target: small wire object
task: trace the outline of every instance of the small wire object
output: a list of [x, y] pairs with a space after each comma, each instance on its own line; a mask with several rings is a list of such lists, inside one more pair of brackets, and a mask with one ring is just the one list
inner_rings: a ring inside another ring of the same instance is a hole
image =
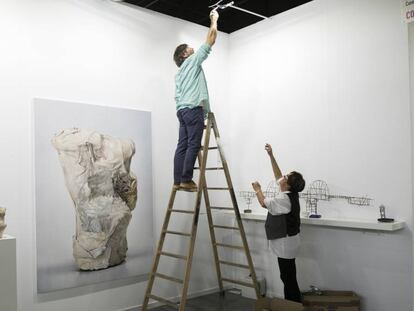
[[247, 209], [244, 210], [244, 213], [251, 213], [252, 211], [250, 208], [251, 203], [253, 198], [256, 197], [256, 193], [253, 191], [240, 191], [239, 193], [240, 197], [242, 197], [247, 205]]
[[305, 193], [301, 193], [300, 196], [302, 198], [306, 201], [306, 210], [305, 215], [310, 218], [321, 218], [322, 216], [318, 213], [317, 209], [317, 205], [318, 201], [329, 201], [332, 199], [343, 199], [347, 200], [348, 204], [362, 206], [370, 206], [372, 199], [365, 196], [363, 197], [359, 197], [343, 195], [335, 195], [330, 193], [328, 186], [326, 182], [322, 180], [314, 180], [310, 185]]

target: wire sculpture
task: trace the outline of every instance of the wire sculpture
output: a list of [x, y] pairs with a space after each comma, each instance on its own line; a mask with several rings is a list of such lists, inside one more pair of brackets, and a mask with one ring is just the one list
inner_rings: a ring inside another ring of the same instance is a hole
[[368, 206], [371, 204], [372, 199], [365, 196], [364, 197], [360, 197], [341, 195], [332, 195], [330, 194], [328, 186], [326, 182], [322, 180], [316, 180], [311, 183], [306, 192], [300, 193], [300, 197], [306, 201], [306, 213], [309, 218], [320, 218], [321, 216], [317, 211], [317, 205], [318, 201], [329, 201], [332, 199], [346, 199], [349, 205]]
[[244, 213], [251, 213], [252, 211], [250, 208], [250, 204], [251, 204], [254, 197], [256, 197], [256, 193], [253, 191], [239, 191], [239, 196], [242, 197], [245, 201], [247, 205], [247, 209], [244, 210]]
[[[280, 192], [280, 188], [276, 181], [277, 180], [272, 180], [267, 186], [266, 191], [263, 192], [264, 196], [269, 198], [273, 198], [277, 196]], [[256, 197], [256, 193], [253, 191], [239, 191], [239, 196], [244, 199], [246, 204], [247, 204], [247, 209], [244, 210], [244, 213], [251, 213], [252, 211], [250, 208], [250, 204], [252, 203], [252, 199]]]
[[[306, 210], [305, 215], [310, 218], [321, 218], [322, 216], [318, 214], [317, 207], [318, 201], [329, 201], [332, 199], [346, 199], [349, 205], [370, 206], [373, 199], [366, 197], [367, 196], [361, 197], [330, 194], [329, 188], [326, 182], [322, 180], [315, 180], [310, 184], [305, 192], [300, 193], [300, 197], [306, 201]], [[276, 198], [280, 193], [280, 188], [276, 180], [272, 180], [267, 186], [266, 191], [263, 192], [264, 196], [268, 198]], [[247, 205], [247, 209], [243, 211], [246, 213], [251, 213], [250, 205], [257, 194], [253, 191], [240, 191], [239, 196], [244, 199]]]

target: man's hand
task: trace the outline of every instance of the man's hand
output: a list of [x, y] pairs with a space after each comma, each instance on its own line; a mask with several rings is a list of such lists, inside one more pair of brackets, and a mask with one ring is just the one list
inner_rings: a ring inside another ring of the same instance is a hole
[[265, 149], [270, 157], [271, 155], [272, 157], [273, 153], [272, 148], [270, 144], [265, 144]]
[[252, 186], [253, 188], [256, 193], [261, 190], [261, 186], [259, 182], [257, 181], [256, 181], [252, 183]]
[[215, 23], [215, 21], [216, 23], [219, 17], [219, 15], [216, 9], [213, 9], [210, 13], [210, 18], [211, 22]]
[[207, 36], [206, 43], [211, 46], [213, 46], [215, 42], [217, 35], [217, 21], [219, 16], [217, 11], [213, 9], [210, 13], [210, 17], [211, 23]]

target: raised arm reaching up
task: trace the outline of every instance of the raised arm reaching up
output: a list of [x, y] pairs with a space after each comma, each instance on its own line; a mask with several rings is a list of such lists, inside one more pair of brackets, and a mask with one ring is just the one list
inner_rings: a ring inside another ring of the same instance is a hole
[[209, 30], [207, 35], [206, 42], [208, 44], [211, 46], [213, 46], [215, 42], [217, 35], [217, 21], [219, 17], [219, 15], [217, 11], [216, 10], [212, 10], [210, 13], [210, 20], [211, 22]]
[[276, 180], [279, 180], [282, 176], [281, 170], [280, 169], [274, 157], [271, 145], [270, 144], [266, 144], [265, 146], [265, 150], [266, 150], [270, 158], [273, 172]]

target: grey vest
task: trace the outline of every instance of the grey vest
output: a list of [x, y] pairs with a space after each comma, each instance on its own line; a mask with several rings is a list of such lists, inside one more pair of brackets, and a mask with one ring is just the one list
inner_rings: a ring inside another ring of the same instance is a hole
[[291, 205], [291, 209], [290, 213], [281, 215], [273, 215], [268, 212], [265, 224], [265, 228], [267, 239], [270, 240], [281, 238], [288, 236], [294, 236], [300, 232], [300, 212], [299, 193], [287, 193], [290, 200]]

